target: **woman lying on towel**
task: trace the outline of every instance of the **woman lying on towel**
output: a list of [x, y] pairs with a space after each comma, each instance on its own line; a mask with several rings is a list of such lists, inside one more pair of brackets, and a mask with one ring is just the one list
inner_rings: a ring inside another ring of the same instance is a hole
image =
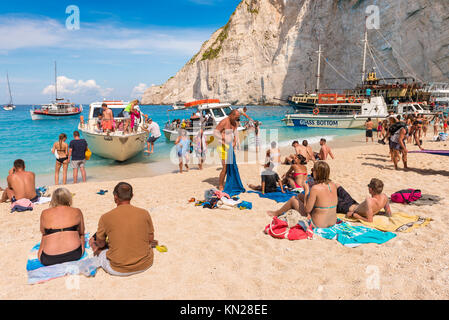
[[43, 211], [40, 220], [40, 229], [42, 233], [42, 238], [40, 247], [38, 253], [38, 258], [43, 265], [48, 266], [81, 259], [84, 253], [84, 235], [85, 229], [83, 217], [81, 210], [76, 208], [72, 208], [72, 196], [69, 190], [63, 188], [59, 188], [53, 192], [52, 198], [50, 204], [50, 208]]
[[268, 215], [273, 216], [279, 216], [291, 209], [297, 210], [301, 215], [310, 219], [314, 227], [323, 228], [327, 228], [336, 224], [337, 220], [337, 215], [336, 217], [338, 200], [337, 191], [337, 185], [329, 180], [330, 170], [329, 165], [324, 161], [316, 161], [312, 170], [312, 175], [315, 182], [311, 188], [307, 183], [302, 184], [305, 190], [305, 196], [301, 195], [293, 197], [278, 210], [276, 211], [267, 211]]

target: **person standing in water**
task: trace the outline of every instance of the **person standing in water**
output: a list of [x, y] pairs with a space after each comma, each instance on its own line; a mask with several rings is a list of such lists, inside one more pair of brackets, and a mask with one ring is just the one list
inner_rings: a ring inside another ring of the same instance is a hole
[[78, 131], [74, 131], [73, 135], [75, 139], [71, 141], [69, 145], [69, 157], [71, 157], [71, 163], [73, 170], [73, 181], [75, 185], [77, 183], [78, 173], [78, 169], [80, 169], [82, 177], [83, 182], [86, 182], [86, 174], [85, 167], [86, 159], [85, 154], [87, 150], [88, 146], [86, 140], [80, 139], [80, 135]]
[[59, 141], [54, 143], [51, 152], [56, 155], [57, 153], [58, 157], [56, 158], [55, 171], [55, 185], [59, 185], [59, 173], [62, 165], [63, 169], [63, 184], [65, 185], [67, 182], [67, 175], [69, 160], [68, 153], [69, 155], [69, 148], [66, 142], [67, 138], [66, 134], [63, 133], [59, 135]]

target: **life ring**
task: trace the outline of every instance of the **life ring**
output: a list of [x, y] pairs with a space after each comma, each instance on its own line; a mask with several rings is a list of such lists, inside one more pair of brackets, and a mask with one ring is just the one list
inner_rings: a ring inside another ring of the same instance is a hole
[[320, 111], [318, 110], [320, 109], [317, 108], [313, 109], [313, 113], [314, 115], [318, 115]]
[[350, 96], [352, 97], [349, 97], [348, 102], [350, 103], [354, 103], [356, 99], [354, 96]]

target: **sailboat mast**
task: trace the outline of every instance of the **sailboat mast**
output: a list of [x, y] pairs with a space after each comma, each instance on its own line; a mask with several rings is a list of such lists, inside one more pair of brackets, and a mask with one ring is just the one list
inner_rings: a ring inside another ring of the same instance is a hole
[[316, 92], [319, 93], [320, 87], [320, 80], [321, 76], [320, 71], [321, 67], [321, 53], [322, 53], [321, 49], [321, 45], [319, 45], [318, 56], [317, 73], [317, 77]]
[[7, 77], [8, 89], [10, 97], [10, 105], [13, 105], [13, 101], [10, 87], [9, 78], [8, 71], [7, 73]]
[[362, 67], [362, 84], [363, 84], [365, 80], [366, 70], [366, 60], [367, 50], [368, 36], [368, 32], [365, 23], [365, 33], [363, 42], [364, 42], [363, 60]]
[[57, 86], [57, 69], [56, 60], [55, 62], [55, 101], [58, 101]]

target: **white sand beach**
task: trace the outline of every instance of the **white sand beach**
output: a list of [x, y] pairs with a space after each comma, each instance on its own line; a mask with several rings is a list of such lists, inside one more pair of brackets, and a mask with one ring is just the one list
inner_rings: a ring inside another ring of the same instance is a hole
[[[345, 142], [328, 143], [334, 148], [335, 160], [329, 160], [332, 180], [341, 184], [359, 202], [369, 194], [366, 186], [373, 177], [383, 180], [385, 185], [384, 192], [388, 195], [405, 188], [421, 189], [423, 193], [437, 195], [443, 198], [441, 203], [430, 206], [420, 206], [392, 204], [392, 210], [429, 217], [435, 221], [410, 233], [398, 233], [397, 237], [382, 245], [365, 244], [357, 248], [346, 248], [336, 241], [321, 239], [292, 241], [275, 239], [262, 232], [271, 221], [265, 212], [282, 205], [254, 194], [242, 194], [240, 198], [253, 204], [253, 210], [212, 210], [196, 207], [187, 201], [193, 197], [202, 201], [204, 191], [218, 185], [218, 167], [210, 167], [200, 172], [195, 168], [184, 174], [174, 173], [146, 178], [133, 178], [126, 181], [133, 185], [135, 194], [132, 204], [149, 210], [155, 227], [155, 238], [169, 249], [166, 253], [155, 252], [154, 265], [144, 273], [126, 278], [111, 277], [100, 268], [94, 278], [79, 277], [79, 289], [71, 289], [66, 286], [67, 277], [52, 280], [42, 284], [28, 285], [25, 266], [30, 249], [40, 241], [39, 222], [40, 214], [48, 205], [36, 206], [32, 212], [10, 214], [10, 204], [0, 204], [0, 223], [2, 227], [0, 238], [2, 256], [0, 267], [3, 273], [0, 279], [0, 299], [279, 299], [447, 299], [449, 295], [449, 220], [447, 195], [449, 191], [449, 164], [446, 157], [422, 154], [409, 154], [409, 171], [395, 171], [388, 155], [388, 147], [375, 143], [364, 144], [364, 136], [349, 137]], [[112, 191], [118, 181], [94, 182], [66, 186], [74, 195], [74, 205], [83, 211], [87, 232], [94, 233], [100, 216], [114, 207]], [[242, 183], [259, 183], [260, 164], [239, 164]], [[425, 146], [432, 149], [448, 149], [448, 142], [428, 142]], [[110, 190], [104, 197], [95, 193], [100, 189]], [[282, 157], [292, 152], [282, 149]], [[289, 166], [281, 166], [281, 173], [287, 170]], [[410, 150], [417, 150], [416, 146], [410, 146]]]

